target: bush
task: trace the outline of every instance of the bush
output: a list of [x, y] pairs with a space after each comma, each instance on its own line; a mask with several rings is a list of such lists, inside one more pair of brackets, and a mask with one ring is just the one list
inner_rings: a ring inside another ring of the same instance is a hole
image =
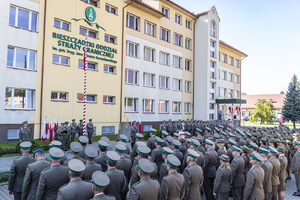
[[146, 132], [148, 133], [143, 133], [143, 137], [144, 135], [143, 140], [147, 140], [146, 141], [150, 138], [150, 132]]
[[13, 154], [17, 153], [16, 149], [14, 148], [4, 148], [3, 154]]
[[[36, 141], [32, 140], [30, 142], [32, 143], [31, 150], [31, 151], [36, 148], [39, 148], [40, 146]], [[16, 153], [20, 153], [20, 143], [18, 143], [15, 148], [16, 152]]]
[[10, 173], [11, 172], [0, 172], [0, 183], [3, 182], [8, 182], [9, 177]]
[[4, 152], [4, 151], [2, 147], [0, 147], [0, 157]]

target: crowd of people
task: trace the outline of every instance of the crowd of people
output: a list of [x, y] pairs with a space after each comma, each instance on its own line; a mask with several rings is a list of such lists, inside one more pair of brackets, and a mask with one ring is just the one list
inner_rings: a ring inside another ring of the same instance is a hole
[[189, 120], [185, 121], [164, 123], [160, 127], [160, 131], [151, 128], [149, 140], [145, 141], [145, 135], [132, 130], [130, 138], [121, 133], [117, 142], [112, 142], [104, 135], [96, 144], [92, 144], [89, 138], [85, 136], [79, 136], [79, 142], [72, 141], [70, 145], [71, 158], [67, 158], [64, 151], [67, 145], [55, 140], [51, 142], [52, 146], [49, 151], [49, 157], [45, 156], [44, 150], [40, 148], [32, 150], [33, 157], [30, 153], [31, 142], [23, 140], [20, 145], [22, 156], [15, 159], [11, 167], [8, 190], [17, 199], [27, 199], [31, 200], [54, 199], [64, 200], [85, 199], [150, 200], [161, 199], [180, 200], [200, 200], [203, 195], [209, 200], [217, 199], [225, 200], [232, 196], [234, 200], [247, 199], [267, 200], [276, 199], [283, 200], [286, 181], [290, 180], [291, 171], [295, 176], [297, 191], [293, 194], [300, 197], [300, 146], [299, 133], [282, 128], [250, 128], [245, 130], [241, 128], [231, 129], [226, 123], [221, 121], [207, 122]]

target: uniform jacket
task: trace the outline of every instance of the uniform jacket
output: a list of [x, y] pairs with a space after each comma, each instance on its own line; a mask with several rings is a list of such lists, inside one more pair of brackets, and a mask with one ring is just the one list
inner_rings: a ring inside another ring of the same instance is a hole
[[250, 164], [250, 159], [248, 159], [247, 155], [243, 153], [241, 157], [243, 158], [245, 165], [244, 166], [244, 170], [243, 172], [245, 179], [248, 172]]
[[217, 170], [216, 175], [214, 182], [214, 184], [213, 193], [217, 193], [215, 194], [222, 193], [229, 193], [230, 191], [230, 187], [229, 183], [230, 181], [231, 173], [230, 169], [227, 169], [223, 167]]
[[160, 168], [159, 175], [159, 183], [161, 183], [162, 179], [168, 174], [167, 165], [167, 161], [166, 161], [163, 163], [162, 164]]
[[79, 135], [82, 135], [83, 133], [83, 124], [79, 123], [76, 128]]
[[71, 123], [70, 126], [70, 133], [72, 134], [76, 134], [76, 130], [77, 126], [76, 123]]
[[121, 170], [119, 170], [114, 167], [110, 168], [109, 167], [107, 171], [106, 172], [107, 176], [109, 177], [110, 181], [109, 185], [105, 188], [104, 192], [105, 194], [114, 196], [118, 200], [122, 200], [125, 194], [126, 182], [126, 178], [123, 171]]
[[28, 127], [23, 127], [25, 126], [21, 127], [20, 126], [19, 133], [20, 139], [22, 142], [27, 141], [31, 140], [30, 139], [30, 134], [31, 130], [30, 127], [26, 126]]
[[287, 167], [287, 159], [284, 154], [280, 155], [279, 155], [278, 159], [280, 163], [280, 168], [279, 179], [280, 183], [279, 187], [279, 191], [284, 191], [286, 187], [285, 184], [286, 177], [287, 173], [286, 169]]
[[85, 160], [85, 147], [87, 146], [82, 146], [82, 150], [80, 151], [78, 155], [79, 155], [80, 158]]
[[84, 200], [91, 200], [89, 199], [93, 198], [94, 194], [92, 190], [92, 184], [81, 180], [81, 178], [74, 178], [76, 179], [72, 179], [69, 183], [64, 186], [61, 187], [58, 192], [57, 200], [73, 200], [77, 199]]
[[183, 161], [183, 156], [182, 151], [181, 153], [178, 149], [174, 149], [173, 154], [174, 155], [179, 159], [182, 164]]
[[263, 160], [260, 165], [263, 169], [265, 173], [263, 185], [265, 193], [271, 193], [272, 191], [272, 184], [271, 180], [273, 167], [271, 163], [267, 160]]
[[279, 185], [280, 183], [279, 179], [280, 167], [280, 161], [275, 157], [271, 157], [269, 160], [273, 167], [271, 179], [272, 185]]
[[108, 196], [103, 193], [102, 194], [95, 196], [94, 196], [93, 200], [116, 200], [116, 198], [111, 196]]
[[95, 163], [100, 164], [102, 168], [102, 170], [104, 173], [107, 169], [107, 163], [106, 165], [107, 157], [106, 152], [102, 152], [98, 155], [99, 156], [94, 159]]
[[46, 168], [50, 167], [50, 163], [43, 158], [38, 160], [34, 163], [29, 164], [26, 170], [26, 172], [23, 183], [22, 194], [22, 199], [31, 200], [35, 200], [36, 194], [40, 176], [40, 173]]
[[90, 181], [92, 178], [92, 176], [93, 172], [98, 171], [102, 171], [102, 169], [101, 165], [98, 164], [93, 161], [89, 161], [86, 165], [86, 167], [82, 174], [82, 180], [86, 181]]
[[69, 168], [61, 165], [59, 164], [54, 164], [56, 165], [51, 165], [50, 168], [47, 168], [42, 171], [40, 177], [36, 196], [36, 200], [56, 200], [59, 188], [68, 182], [69, 182]]
[[131, 175], [131, 171], [132, 163], [130, 158], [125, 158], [123, 155], [117, 163], [115, 167], [118, 169], [122, 170], [123, 171], [127, 181], [128, 184], [130, 176]]
[[247, 200], [263, 200], [264, 198], [264, 191], [263, 187], [264, 175], [264, 171], [258, 164], [257, 166], [253, 166], [249, 171], [247, 175], [247, 176], [244, 194], [244, 198]]
[[130, 193], [129, 198], [131, 200], [154, 200], [159, 199], [160, 190], [160, 186], [157, 180], [154, 180], [149, 177], [145, 177], [138, 182], [133, 185]]
[[209, 149], [204, 155], [204, 164], [203, 166], [204, 176], [208, 178], [214, 178], [216, 174], [216, 167], [218, 163], [219, 158], [217, 152], [215, 150], [211, 149]]
[[158, 146], [154, 149], [153, 150], [151, 154], [152, 161], [157, 165], [158, 170], [159, 170], [161, 165], [163, 162], [162, 154], [163, 150], [161, 147], [162, 146]]
[[184, 191], [184, 183], [185, 183], [183, 175], [178, 173], [177, 171], [171, 171], [173, 172], [169, 172], [168, 175], [163, 178], [161, 184], [160, 196], [160, 200], [180, 200], [183, 195]]
[[155, 136], [156, 135], [152, 136], [148, 139], [147, 144], [147, 145], [151, 150], [151, 152], [154, 148], [155, 150]]
[[244, 170], [244, 166], [245, 164], [243, 158], [240, 156], [238, 156], [234, 158], [231, 164], [231, 179], [230, 183], [235, 187], [241, 187], [245, 185], [245, 180], [243, 172]]
[[295, 173], [295, 172], [299, 172], [300, 170], [300, 149], [298, 149], [293, 157], [290, 169], [291, 169], [291, 171]]
[[66, 166], [68, 166], [69, 161], [73, 159], [77, 159], [81, 161], [85, 164], [86, 164], [86, 160], [81, 158], [79, 155], [74, 155], [74, 156], [64, 161], [63, 165]]
[[196, 200], [201, 200], [201, 190], [204, 178], [203, 177], [203, 172], [202, 168], [195, 163], [192, 163], [186, 167], [183, 173], [183, 174], [185, 181], [185, 189], [184, 200], [193, 200], [198, 199]]
[[87, 126], [87, 131], [90, 135], [91, 134], [94, 132], [94, 128], [93, 123], [88, 123]]

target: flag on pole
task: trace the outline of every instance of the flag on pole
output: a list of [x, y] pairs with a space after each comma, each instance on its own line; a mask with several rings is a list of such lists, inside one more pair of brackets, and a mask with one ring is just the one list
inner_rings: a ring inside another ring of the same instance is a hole
[[52, 121], [52, 116], [51, 119], [51, 124], [49, 124], [49, 135], [50, 133], [49, 138], [49, 142], [52, 142], [54, 138], [53, 139], [53, 134]]
[[42, 134], [42, 139], [45, 143], [45, 141], [47, 138], [46, 126], [47, 120], [45, 116], [44, 118], [44, 122]]
[[48, 136], [49, 128], [49, 121], [48, 117], [45, 117], [46, 121], [46, 133]]
[[141, 118], [140, 116], [139, 118], [139, 124], [138, 129], [139, 127], [139, 133], [142, 133]]
[[86, 35], [85, 45], [84, 52], [84, 60], [83, 58], [84, 64], [84, 96], [83, 113], [83, 135], [86, 135], [86, 107], [86, 90], [87, 74], [87, 59], [86, 61], [87, 57], [87, 32]]

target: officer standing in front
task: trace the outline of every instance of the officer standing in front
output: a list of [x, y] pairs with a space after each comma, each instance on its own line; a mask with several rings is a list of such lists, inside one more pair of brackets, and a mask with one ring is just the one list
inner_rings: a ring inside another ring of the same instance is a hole
[[77, 129], [78, 137], [82, 136], [83, 134], [83, 120], [82, 119], [78, 121], [81, 122], [77, 125]]
[[94, 130], [94, 125], [93, 127], [92, 119], [89, 119], [89, 123], [87, 125], [87, 130], [89, 142], [90, 145], [92, 143], [91, 140]]
[[75, 122], [75, 119], [72, 119], [72, 123], [70, 125], [70, 129], [71, 139], [71, 143], [74, 142], [75, 137], [76, 133], [76, 130], [77, 126]]
[[29, 126], [28, 128], [28, 123], [29, 122], [25, 121], [24, 120], [23, 125], [24, 126], [20, 127], [19, 132], [20, 142], [29, 141], [31, 136], [30, 133], [31, 135], [31, 130]]

